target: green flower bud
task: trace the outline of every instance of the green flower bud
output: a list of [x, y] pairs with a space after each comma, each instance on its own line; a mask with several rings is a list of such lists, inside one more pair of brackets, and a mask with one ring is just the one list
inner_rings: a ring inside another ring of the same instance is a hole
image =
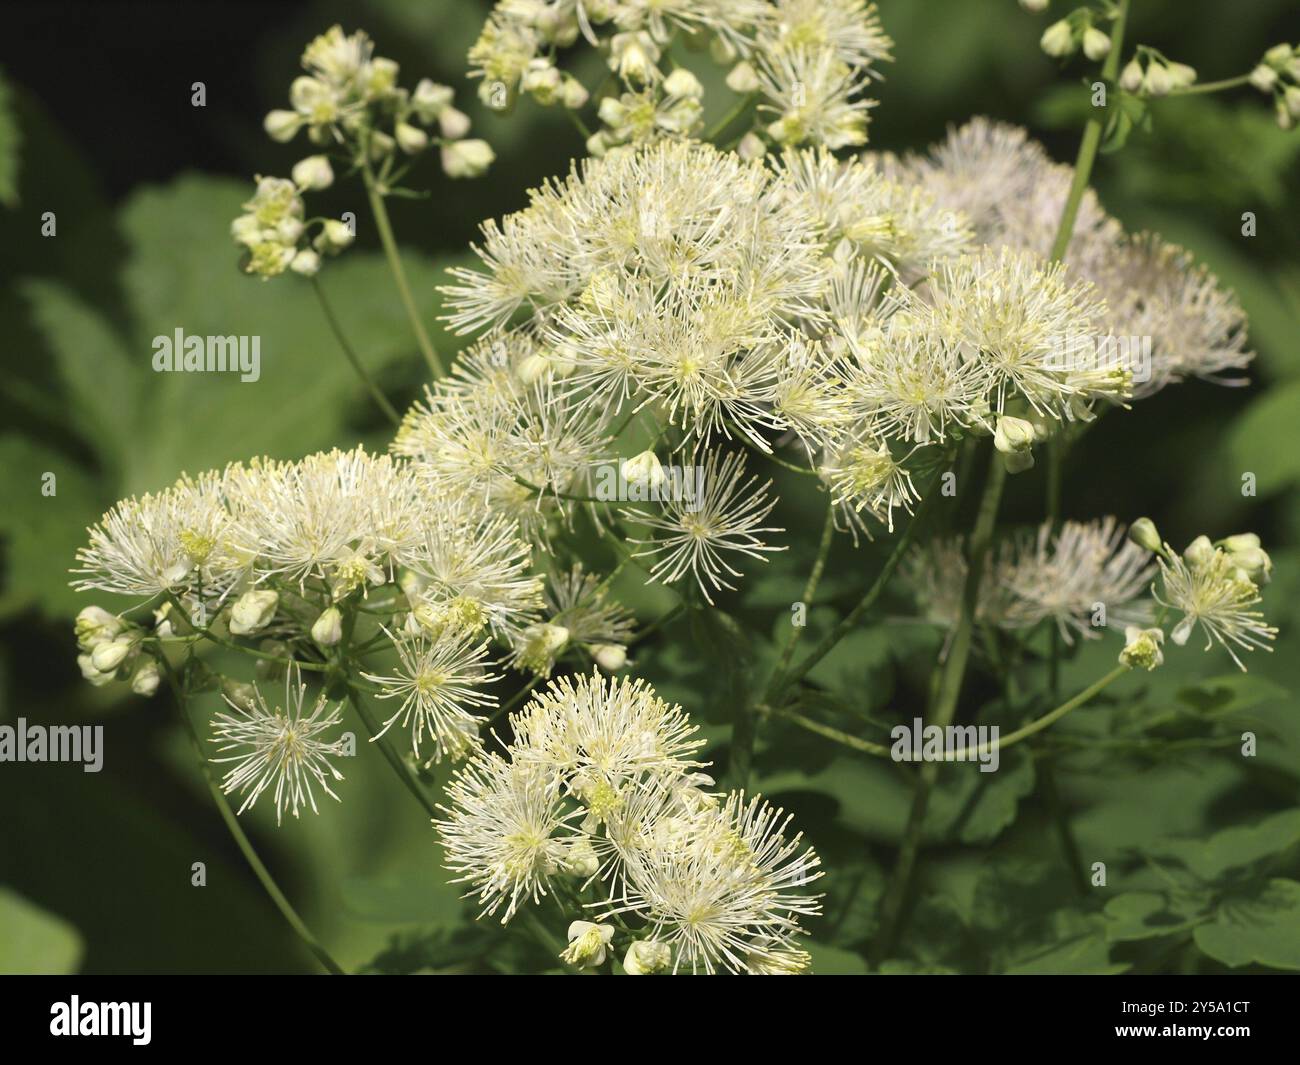
[[1036, 434], [1034, 425], [1026, 419], [1004, 416], [998, 418], [994, 436], [994, 445], [999, 451], [1009, 455], [1028, 451], [1036, 441]]
[[1163, 543], [1154, 522], [1149, 518], [1143, 517], [1132, 523], [1128, 531], [1128, 539], [1134, 543], [1154, 553], [1161, 553], [1163, 549]]
[[395, 125], [395, 139], [402, 151], [409, 155], [417, 154], [428, 146], [428, 136], [424, 131], [409, 123], [400, 122]]
[[1127, 92], [1136, 93], [1141, 90], [1143, 82], [1143, 68], [1135, 57], [1127, 63], [1123, 69], [1119, 81], [1120, 87]]
[[130, 638], [118, 638], [113, 640], [99, 643], [91, 653], [91, 662], [95, 669], [102, 673], [113, 674], [126, 659], [133, 649], [134, 643]]
[[1250, 76], [1250, 84], [1262, 92], [1271, 94], [1278, 81], [1278, 74], [1273, 68], [1261, 63], [1255, 67]]
[[267, 114], [264, 120], [264, 129], [273, 140], [283, 143], [292, 139], [301, 127], [303, 119], [297, 112], [290, 110], [273, 110]]
[[754, 67], [747, 61], [742, 61], [734, 66], [726, 77], [725, 81], [728, 88], [739, 94], [747, 94], [759, 91], [760, 81]]

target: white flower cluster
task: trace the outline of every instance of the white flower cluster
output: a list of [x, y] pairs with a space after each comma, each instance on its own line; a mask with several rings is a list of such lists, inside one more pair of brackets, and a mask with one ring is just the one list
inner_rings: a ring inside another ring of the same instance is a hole
[[[1221, 376], [1227, 371], [1244, 369], [1254, 357], [1246, 347], [1245, 315], [1235, 296], [1184, 250], [1152, 234], [1129, 235], [1100, 205], [1092, 190], [1085, 192], [1065, 257], [1064, 278], [1073, 284], [1090, 284], [1102, 305], [1088, 347], [1075, 340], [1063, 353], [1069, 361], [1095, 366], [1117, 366], [1132, 372], [1131, 398], [1144, 398], [1170, 384], [1194, 377], [1230, 385], [1241, 381]], [[967, 216], [980, 244], [1028, 252], [1041, 259], [1050, 257], [1074, 168], [1053, 162], [1042, 147], [1019, 128], [976, 117], [921, 156], [881, 157], [882, 170], [903, 180], [911, 178], [944, 205]]]
[[511, 719], [515, 737], [502, 754], [482, 752], [456, 771], [438, 829], [448, 866], [477, 898], [487, 915], [501, 911], [504, 924], [523, 906], [553, 895], [575, 918], [563, 960], [582, 969], [602, 965], [616, 936], [626, 948], [622, 966], [628, 974], [730, 971], [740, 973], [798, 972], [807, 968], [810, 958], [800, 947], [800, 917], [819, 913], [819, 898], [801, 890], [822, 875], [815, 852], [785, 834], [790, 818], [760, 798], [734, 793], [721, 798], [706, 790], [713, 783], [694, 756], [702, 744], [681, 708], [666, 703], [640, 680], [605, 680], [596, 674], [556, 680]]
[[[304, 220], [303, 192], [329, 188], [335, 179], [331, 158], [346, 167], [365, 165], [377, 167], [385, 189], [391, 186], [396, 155], [415, 156], [433, 145], [440, 146], [443, 171], [452, 178], [478, 176], [495, 157], [486, 141], [465, 139], [471, 125], [467, 116], [453, 106], [453, 89], [423, 78], [412, 91], [397, 85], [398, 63], [373, 54], [373, 43], [362, 30], [347, 36], [337, 24], [308, 45], [301, 59], [307, 73], [295, 79], [290, 88], [291, 109], [271, 111], [266, 117], [263, 128], [275, 141], [288, 142], [302, 130], [323, 152], [304, 158], [293, 167], [291, 179], [258, 176], [256, 195], [243, 206], [245, 213], [232, 223], [232, 237], [249, 252], [243, 269], [266, 280], [289, 270], [310, 277], [319, 271], [322, 255], [337, 253], [354, 241], [355, 231], [337, 219]], [[438, 130], [432, 137], [425, 126]]]
[[[1097, 638], [1105, 628], [1147, 623], [1153, 616], [1150, 601], [1142, 599], [1156, 571], [1148, 550], [1125, 540], [1125, 529], [1110, 517], [1090, 522], [1065, 522], [1054, 534], [1049, 524], [1005, 540], [986, 559], [979, 587], [975, 618], [980, 623], [1011, 631], [1030, 629], [1047, 620], [1054, 622], [1064, 641], [1072, 643], [1076, 635], [1085, 639]], [[908, 577], [927, 620], [948, 629], [957, 624], [968, 567], [961, 539], [944, 539], [913, 550], [908, 559]]]
[[1284, 42], [1269, 49], [1251, 73], [1250, 83], [1261, 92], [1269, 95], [1273, 98], [1277, 124], [1284, 130], [1292, 130], [1300, 119], [1300, 45], [1293, 46]]
[[891, 59], [892, 42], [881, 29], [874, 5], [862, 0], [678, 0], [652, 3], [636, 0], [500, 0], [470, 52], [471, 76], [481, 77], [480, 96], [488, 106], [504, 111], [522, 92], [546, 107], [557, 103], [574, 111], [583, 108], [592, 94], [575, 77], [557, 66], [557, 53], [582, 39], [604, 56], [616, 86], [598, 102], [604, 128], [590, 137], [587, 146], [592, 156], [661, 137], [688, 136], [700, 129], [703, 113], [703, 86], [691, 70], [670, 62], [670, 52], [678, 41], [730, 68], [725, 83], [743, 102], [761, 98], [755, 126], [743, 139], [745, 154], [761, 154], [767, 141], [781, 146], [816, 145], [839, 148], [866, 144], [868, 112], [875, 102], [862, 95], [872, 79], [879, 77], [874, 64]]
[[[1207, 652], [1217, 643], [1245, 670], [1238, 652], [1269, 647], [1277, 632], [1255, 608], [1261, 601], [1260, 589], [1271, 576], [1271, 561], [1255, 533], [1238, 534], [1213, 543], [1205, 536], [1198, 537], [1180, 554], [1163, 542], [1150, 519], [1139, 519], [1125, 532], [1112, 517], [1088, 523], [1065, 522], [1055, 534], [1046, 522], [1034, 533], [1007, 540], [987, 557], [977, 594], [976, 622], [1005, 630], [1025, 630], [1052, 619], [1065, 640], [1097, 638], [1105, 628], [1125, 628], [1126, 646], [1120, 657], [1125, 664], [1152, 669], [1163, 660], [1164, 627], [1171, 611], [1182, 614], [1169, 633], [1174, 645], [1184, 646], [1198, 625], [1204, 631]], [[937, 540], [909, 554], [906, 572], [926, 620], [948, 629], [957, 624], [968, 567], [961, 539]]]

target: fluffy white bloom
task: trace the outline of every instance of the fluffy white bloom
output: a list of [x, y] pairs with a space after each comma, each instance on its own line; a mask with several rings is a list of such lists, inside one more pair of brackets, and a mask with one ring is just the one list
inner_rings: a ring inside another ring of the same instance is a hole
[[545, 896], [551, 879], [561, 871], [568, 844], [575, 836], [570, 822], [582, 811], [563, 807], [560, 776], [544, 765], [509, 762], [494, 753], [480, 753], [457, 770], [446, 790], [449, 806], [440, 806], [446, 817], [434, 823], [443, 846], [445, 865], [459, 876], [452, 882], [467, 883], [482, 905], [482, 915], [494, 914], [505, 905], [501, 923], [507, 923], [522, 903]]
[[[1240, 568], [1230, 552], [1210, 545], [1203, 537], [1180, 556], [1166, 546], [1165, 553], [1159, 557], [1160, 589], [1152, 592], [1161, 604], [1184, 615], [1172, 631], [1171, 638], [1178, 646], [1185, 645], [1198, 624], [1206, 636], [1206, 651], [1216, 643], [1225, 648], [1242, 671], [1246, 669], [1238, 650], [1270, 649], [1278, 630], [1265, 622], [1263, 614], [1254, 608], [1261, 600], [1258, 587]], [[1200, 544], [1204, 550], [1195, 550]]]
[[364, 678], [381, 686], [378, 700], [401, 699], [401, 705], [385, 722], [376, 739], [395, 725], [410, 729], [413, 754], [419, 758], [422, 739], [432, 743], [433, 751], [426, 764], [461, 758], [476, 745], [482, 719], [471, 714], [470, 708], [484, 709], [496, 706], [496, 697], [478, 690], [499, 677], [489, 674], [483, 664], [488, 648], [461, 631], [451, 630], [432, 638], [424, 634], [406, 638], [385, 629], [399, 657], [399, 670], [391, 675], [362, 672]]
[[735, 588], [726, 578], [742, 576], [727, 558], [733, 553], [762, 561], [766, 553], [784, 549], [766, 544], [760, 534], [785, 531], [781, 528], [762, 524], [776, 504], [766, 496], [771, 483], [757, 486], [757, 476], [744, 480], [745, 464], [743, 453], [733, 452], [719, 463], [716, 452], [709, 452], [701, 471], [699, 488], [662, 503], [662, 512], [625, 509], [624, 516], [649, 526], [655, 535], [650, 540], [632, 539], [643, 548], [634, 555], [653, 558], [651, 578], [671, 584], [690, 573], [709, 602], [713, 602], [710, 591]]
[[272, 788], [278, 823], [287, 809], [296, 817], [305, 805], [318, 813], [313, 786], [317, 785], [328, 795], [338, 800], [329, 783], [344, 778], [328, 759], [343, 754], [339, 741], [327, 742], [322, 735], [341, 721], [341, 708], [337, 705], [331, 709], [323, 691], [309, 710], [305, 701], [307, 688], [295, 667], [286, 674], [284, 706], [270, 706], [260, 688], [254, 687], [248, 703], [225, 699], [232, 711], [213, 715], [213, 739], [221, 756], [212, 759], [216, 764], [234, 763], [221, 780], [224, 793], [244, 795], [239, 814], [251, 807], [264, 792]]
[[820, 913], [819, 900], [798, 890], [820, 877], [819, 860], [811, 848], [803, 847], [800, 833], [788, 839], [784, 834], [791, 818], [759, 798], [733, 794], [719, 811], [698, 818], [674, 845], [649, 849], [628, 866], [630, 901], [618, 908], [644, 916], [653, 939], [673, 949], [673, 970], [713, 973], [720, 969], [740, 973], [759, 971], [790, 956], [801, 933], [798, 918]]

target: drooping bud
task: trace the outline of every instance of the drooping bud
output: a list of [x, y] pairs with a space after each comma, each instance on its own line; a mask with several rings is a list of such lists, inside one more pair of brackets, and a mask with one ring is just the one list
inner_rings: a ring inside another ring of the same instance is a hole
[[436, 83], [426, 78], [417, 84], [410, 101], [413, 111], [420, 120], [427, 123], [436, 120], [445, 108], [449, 107], [453, 99], [453, 91], [450, 87]]
[[1050, 56], [1059, 58], [1071, 54], [1076, 48], [1073, 30], [1067, 20], [1062, 19], [1049, 26], [1040, 39], [1040, 46], [1044, 52]]
[[264, 129], [273, 140], [283, 143], [292, 139], [301, 127], [303, 119], [297, 112], [290, 110], [273, 110], [267, 114], [264, 120]]
[[450, 178], [473, 178], [485, 172], [495, 158], [495, 154], [487, 142], [480, 139], [471, 139], [456, 142], [442, 147], [441, 156], [444, 171]]
[[1128, 531], [1128, 539], [1139, 546], [1154, 553], [1161, 553], [1163, 549], [1163, 543], [1154, 522], [1150, 518], [1142, 517], [1132, 523]]
[[1126, 64], [1121, 74], [1119, 82], [1121, 89], [1131, 93], [1136, 93], [1140, 91], [1144, 79], [1143, 68], [1135, 57]]
[[599, 858], [590, 840], [586, 835], [582, 835], [566, 849], [562, 862], [564, 871], [569, 874], [580, 879], [585, 879], [594, 875], [599, 870], [600, 864]]
[[742, 95], [756, 92], [760, 86], [760, 81], [754, 67], [747, 61], [742, 61], [734, 66], [725, 78], [726, 86], [734, 92]]
[[91, 653], [91, 662], [96, 670], [102, 673], [111, 674], [123, 663], [134, 647], [134, 641], [128, 638], [120, 637], [113, 640], [99, 643]]
[[311, 277], [316, 275], [319, 271], [321, 263], [319, 254], [311, 249], [304, 248], [296, 253], [289, 266], [290, 270], [302, 276]]
[[327, 219], [323, 224], [321, 231], [315, 239], [314, 243], [319, 250], [334, 252], [341, 250], [351, 244], [355, 238], [350, 228], [340, 220], [332, 219]]
[[342, 637], [342, 616], [339, 608], [332, 606], [322, 612], [313, 624], [311, 630], [311, 634], [314, 641], [323, 648], [333, 647], [339, 643]]
[[147, 697], [152, 696], [158, 689], [161, 678], [157, 663], [151, 658], [145, 658], [136, 669], [131, 678], [130, 682], [132, 691], [136, 694]]
[[593, 657], [598, 665], [607, 672], [615, 672], [623, 668], [627, 661], [627, 652], [625, 647], [615, 644], [601, 644], [592, 646]]
[[97, 606], [92, 605], [84, 608], [79, 612], [75, 620], [75, 630], [78, 642], [83, 651], [91, 651], [99, 644], [112, 639], [119, 635], [125, 627], [121, 618]]
[[253, 590], [243, 594], [232, 606], [228, 630], [235, 635], [250, 635], [260, 631], [268, 625], [274, 616], [278, 603], [278, 593], [271, 590]]
[[1111, 39], [1107, 34], [1095, 27], [1090, 27], [1083, 33], [1083, 51], [1089, 60], [1098, 61], [1105, 58], [1111, 48]]
[[401, 122], [396, 124], [394, 132], [396, 141], [401, 150], [407, 154], [416, 154], [428, 147], [428, 136], [424, 131], [409, 123]]
[[1036, 14], [1045, 11], [1049, 5], [1049, 0], [1019, 0], [1020, 6], [1027, 12]]
[[1250, 84], [1261, 92], [1271, 93], [1276, 85], [1278, 80], [1277, 72], [1271, 67], [1261, 63], [1255, 67], [1250, 76]]
[[1172, 89], [1178, 90], [1190, 87], [1197, 80], [1197, 71], [1189, 65], [1175, 62], [1168, 65], [1168, 70]]
[[1162, 63], [1154, 60], [1149, 62], [1143, 82], [1143, 92], [1152, 97], [1161, 97], [1167, 95], [1172, 87], [1172, 81], [1168, 68]]
[[647, 450], [622, 462], [621, 467], [621, 475], [629, 484], [644, 485], [653, 490], [658, 490], [667, 480], [667, 475], [653, 450]]
[[334, 174], [328, 158], [323, 155], [313, 155], [303, 159], [294, 166], [291, 173], [294, 182], [300, 189], [321, 190], [329, 187], [334, 182]]

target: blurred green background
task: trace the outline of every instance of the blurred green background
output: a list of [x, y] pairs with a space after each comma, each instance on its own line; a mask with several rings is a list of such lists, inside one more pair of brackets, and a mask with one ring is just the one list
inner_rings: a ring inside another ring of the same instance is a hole
[[[389, 435], [336, 351], [306, 284], [293, 276], [262, 284], [240, 274], [227, 230], [256, 173], [285, 174], [307, 148], [268, 141], [260, 119], [284, 101], [304, 43], [334, 22], [368, 31], [410, 84], [425, 75], [449, 83], [499, 158], [485, 179], [449, 184], [428, 158], [411, 181], [434, 189], [429, 199], [393, 201], [390, 209], [427, 322], [439, 312], [435, 285], [443, 268], [465, 260], [478, 220], [522, 206], [526, 188], [566, 169], [582, 142], [562, 116], [525, 101], [511, 117], [484, 114], [462, 72], [487, 7], [467, 0], [357, 0], [342, 4], [8, 4], [0, 69], [0, 327], [4, 339], [0, 421], [0, 721], [106, 725], [106, 768], [96, 776], [69, 765], [0, 765], [0, 971], [313, 971], [232, 845], [200, 782], [168, 701], [91, 688], [79, 679], [70, 618], [91, 600], [68, 589], [66, 571], [87, 527], [116, 499], [257, 452], [290, 459], [332, 444], [384, 447]], [[1266, 736], [1255, 764], [1206, 756], [1100, 766], [1062, 779], [1084, 851], [1124, 863], [1127, 852], [1300, 807], [1300, 657], [1293, 642], [1300, 610], [1300, 496], [1300, 216], [1300, 135], [1279, 132], [1265, 98], [1249, 90], [1157, 104], [1153, 131], [1099, 162], [1094, 182], [1105, 206], [1131, 229], [1152, 228], [1194, 250], [1243, 300], [1258, 355], [1249, 389], [1177, 386], [1102, 424], [1070, 458], [1066, 517], [1153, 515], [1171, 542], [1257, 529], [1277, 563], [1266, 610], [1282, 631], [1275, 656], [1256, 655], [1244, 680], [1224, 656], [1180, 655], [1150, 683], [1145, 705], [1237, 729], [1247, 719]], [[379, 968], [429, 965], [418, 944], [461, 936], [463, 912], [440, 869], [431, 834], [377, 755], [365, 747], [347, 770], [345, 802], [277, 831], [265, 808], [247, 820], [253, 838], [291, 897], [346, 967], [364, 965], [399, 933], [417, 961], [391, 950]], [[1086, 103], [1078, 66], [1062, 71], [1036, 47], [1048, 19], [1024, 14], [1013, 0], [880, 0], [882, 22], [898, 44], [872, 118], [873, 149], [920, 149], [975, 113], [1027, 125], [1058, 160], [1072, 160]], [[911, 956], [970, 972], [1028, 966], [1007, 923], [1069, 922], [1060, 893], [1035, 864], [1050, 849], [1031, 775], [1005, 763], [994, 795], [949, 797], [947, 842], [922, 881]], [[819, 969], [863, 971], [861, 953], [908, 795], [893, 766], [869, 765], [772, 728], [757, 758], [764, 789], [794, 810], [832, 869], [828, 918], [814, 926]], [[1136, 0], [1131, 36], [1215, 79], [1247, 72], [1269, 44], [1300, 40], [1294, 0]], [[359, 245], [321, 272], [346, 329], [392, 398], [414, 400], [424, 379], [356, 184], [341, 182], [319, 198], [321, 214], [358, 213]], [[903, 627], [849, 642], [814, 675], [830, 691], [852, 693], [867, 717], [910, 689], [914, 659], [934, 654], [930, 638]], [[256, 384], [150, 372], [151, 338], [182, 326], [188, 333], [260, 334], [263, 378]], [[821, 521], [816, 502], [785, 483], [780, 517], [803, 537], [729, 609], [767, 619], [797, 597]], [[729, 720], [685, 633], [670, 631], [640, 662], [642, 672], [709, 725]], [[876, 547], [834, 554], [818, 626], [876, 570]], [[1170, 959], [1129, 959], [1088, 939], [1070, 958], [1025, 954], [1050, 969], [1168, 968]], [[1006, 516], [1032, 522], [1042, 514], [1039, 472], [1014, 480]], [[1111, 644], [1071, 661], [1064, 685], [1088, 682], [1115, 651]], [[464, 947], [471, 968], [501, 937]], [[192, 862], [208, 865], [208, 887], [190, 887]], [[1241, 237], [1242, 212], [1257, 214], [1258, 236]], [[1258, 496], [1241, 497], [1242, 472], [1257, 474]], [[193, 82], [206, 84], [206, 107], [191, 106]], [[41, 495], [44, 472], [57, 474], [57, 495]], [[56, 236], [41, 236], [43, 213], [55, 212]], [[963, 945], [956, 958], [925, 938]], [[1280, 860], [1295, 872], [1293, 839]]]

